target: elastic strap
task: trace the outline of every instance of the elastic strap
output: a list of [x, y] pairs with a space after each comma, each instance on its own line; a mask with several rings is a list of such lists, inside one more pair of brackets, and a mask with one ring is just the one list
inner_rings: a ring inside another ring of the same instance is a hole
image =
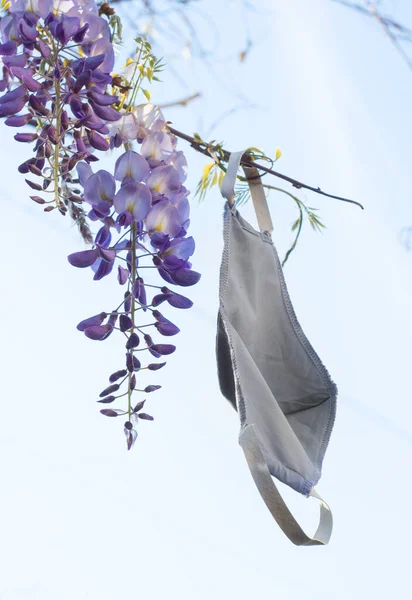
[[[273, 226], [267, 201], [264, 189], [257, 169], [253, 167], [243, 167], [245, 176], [248, 181], [250, 191], [258, 223], [260, 231], [267, 231], [271, 233], [273, 230]], [[244, 151], [231, 153], [230, 155], [226, 174], [222, 182], [221, 191], [224, 198], [226, 198], [231, 206], [235, 203], [235, 186], [237, 174]]]
[[295, 545], [302, 546], [324, 545], [328, 544], [333, 529], [333, 519], [331, 510], [327, 503], [312, 489], [309, 495], [318, 499], [320, 503], [320, 518], [317, 530], [313, 537], [307, 536], [291, 513], [279, 492], [270, 473], [261, 449], [254, 425], [247, 425], [240, 433], [239, 442], [244, 452], [251, 473], [257, 487], [270, 512], [284, 533]]

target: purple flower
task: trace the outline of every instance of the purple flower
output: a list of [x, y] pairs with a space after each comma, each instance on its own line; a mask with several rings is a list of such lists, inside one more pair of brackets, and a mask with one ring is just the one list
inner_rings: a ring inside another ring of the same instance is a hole
[[155, 324], [156, 329], [158, 330], [161, 335], [168, 336], [173, 336], [180, 332], [180, 329], [172, 323], [170, 322], [163, 322], [163, 321]]
[[179, 211], [167, 200], [164, 200], [154, 205], [147, 216], [146, 225], [149, 234], [160, 232], [167, 235], [172, 238], [179, 233], [181, 228]]
[[181, 286], [191, 286], [196, 284], [201, 278], [201, 274], [188, 268], [181, 268], [173, 271], [171, 275], [174, 283]]
[[[118, 102], [119, 98], [118, 96], [106, 94], [107, 93], [101, 93], [92, 89], [86, 93], [88, 97], [92, 102], [101, 106], [109, 106], [114, 103]], [[118, 118], [121, 118], [123, 116], [118, 112]], [[91, 76], [91, 70], [89, 70], [90, 74]], [[80, 79], [78, 78], [77, 82]]]
[[7, 101], [9, 102], [0, 103], [0, 117], [14, 115], [22, 110], [25, 105], [27, 97], [16, 98], [18, 99]]
[[19, 36], [19, 38], [24, 44], [29, 46], [35, 42], [37, 38], [38, 34], [36, 27], [26, 19], [22, 18], [19, 22], [17, 27]]
[[[110, 228], [106, 223], [98, 232], [95, 238], [95, 244], [101, 248], [100, 254], [104, 259], [105, 257], [104, 253], [102, 248], [107, 248], [110, 244], [112, 236], [110, 230]], [[106, 260], [114, 260], [116, 254], [114, 250], [111, 255], [106, 255]]]
[[37, 139], [38, 137], [39, 136], [35, 133], [32, 134], [28, 133], [19, 133], [14, 136], [14, 139], [19, 142], [28, 143], [33, 141]]
[[124, 429], [127, 441], [127, 449], [130, 450], [133, 446], [137, 438], [137, 430], [133, 429], [129, 431], [126, 427]]
[[156, 167], [147, 179], [147, 184], [152, 191], [160, 197], [161, 196], [171, 197], [179, 191], [181, 187], [181, 183], [178, 172], [170, 165]]
[[137, 415], [139, 419], [154, 421], [154, 417], [146, 413], [140, 413]]
[[151, 346], [151, 349], [155, 352], [160, 355], [167, 355], [171, 354], [175, 351], [176, 347], [174, 345], [168, 344], [155, 344]]
[[80, 183], [84, 188], [87, 181], [93, 174], [93, 172], [90, 166], [90, 165], [85, 162], [78, 162], [76, 168], [80, 182]]
[[156, 320], [155, 326], [159, 333], [165, 336], [171, 336], [175, 335], [180, 332], [180, 329], [170, 321], [163, 316], [159, 311], [155, 310], [152, 313]]
[[132, 112], [135, 122], [139, 129], [133, 139], [143, 140], [148, 134], [159, 131], [164, 128], [166, 121], [160, 109], [152, 104], [148, 103], [137, 106]]
[[167, 302], [172, 306], [176, 308], [186, 309], [193, 306], [193, 302], [189, 299], [184, 296], [170, 290], [166, 287], [164, 287], [160, 290], [166, 295]]
[[53, 27], [56, 22], [50, 25], [50, 29], [56, 38], [61, 44], [66, 45], [70, 39], [71, 39], [79, 32], [80, 28], [80, 21], [78, 17], [71, 17], [64, 14], [61, 17], [60, 23], [57, 24], [55, 28]]
[[71, 265], [79, 268], [83, 268], [91, 266], [97, 260], [99, 255], [97, 249], [89, 250], [77, 252], [69, 255], [68, 260]]
[[121, 187], [114, 198], [114, 206], [118, 214], [119, 213], [128, 212], [133, 215], [135, 221], [140, 221], [145, 218], [150, 208], [151, 202], [151, 194], [149, 188], [144, 184], [140, 183], [130, 182]]
[[156, 307], [163, 303], [163, 302], [167, 300], [168, 296], [165, 294], [157, 294], [159, 295], [155, 295], [152, 300], [152, 305]]
[[164, 366], [166, 365], [165, 361], [164, 363], [153, 363], [149, 364], [147, 368], [150, 370], [155, 371], [160, 369]]
[[126, 355], [126, 365], [129, 372], [137, 371], [141, 368], [141, 364], [137, 357], [128, 352]]
[[[93, 279], [96, 281], [100, 280], [110, 274], [112, 270], [114, 265], [114, 261], [109, 261], [102, 258], [98, 258], [98, 260], [92, 265], [92, 269], [95, 273]], [[101, 249], [100, 250], [101, 253]]]
[[180, 192], [170, 197], [171, 203], [178, 209], [182, 224], [186, 231], [189, 225], [190, 221], [189, 222], [190, 208], [189, 201], [186, 194], [188, 192]]
[[178, 173], [181, 182], [185, 181], [187, 177], [187, 161], [185, 156], [182, 151], [174, 152], [166, 162], [170, 165], [173, 166]]
[[98, 150], [105, 151], [109, 149], [109, 144], [105, 138], [100, 135], [95, 131], [89, 131], [88, 129], [87, 134], [89, 142], [94, 148]]
[[93, 206], [97, 211], [103, 215], [108, 215], [113, 202], [116, 186], [115, 180], [111, 174], [104, 170], [101, 170], [96, 173], [88, 177], [84, 186], [84, 197], [87, 202]]
[[103, 321], [107, 318], [107, 313], [103, 312], [99, 314], [88, 318], [82, 321], [77, 325], [77, 329], [80, 331], [85, 331], [85, 329], [92, 326], [101, 325]]
[[17, 46], [15, 41], [10, 40], [1, 45], [0, 43], [0, 55], [3, 56], [11, 56], [15, 55], [17, 50]]
[[39, 39], [38, 38], [37, 43], [38, 47], [40, 52], [44, 59], [49, 57], [51, 53], [51, 49], [43, 40]]
[[[33, 117], [31, 114], [26, 114], [24, 115], [12, 116], [8, 117], [5, 121], [6, 126], [17, 127], [21, 127], [27, 124]], [[0, 109], [1, 111], [1, 106]]]
[[116, 372], [110, 375], [109, 380], [112, 384], [113, 383], [119, 379], [126, 376], [127, 375], [127, 371], [124, 369], [122, 370], [116, 371]]
[[34, 92], [38, 91], [41, 87], [41, 85], [38, 81], [33, 78], [33, 74], [32, 69], [15, 66], [10, 69], [12, 73], [16, 78], [20, 79], [29, 91]]
[[159, 385], [149, 385], [144, 389], [145, 393], [150, 393], [157, 390], [161, 388], [161, 386]]
[[112, 333], [113, 329], [112, 325], [106, 324], [108, 325], [96, 325], [88, 327], [84, 330], [85, 336], [93, 340], [102, 341], [108, 337]]
[[177, 238], [171, 241], [167, 248], [160, 253], [163, 258], [167, 256], [174, 256], [182, 260], [187, 261], [189, 257], [193, 255], [195, 248], [195, 242], [192, 236], [185, 238]]
[[140, 342], [140, 340], [137, 334], [136, 333], [132, 333], [129, 338], [126, 344], [126, 349], [131, 350], [129, 349], [133, 349], [139, 346]]
[[128, 113], [124, 114], [120, 114], [120, 118], [117, 122], [108, 124], [111, 147], [119, 147], [123, 143], [136, 139], [139, 129], [139, 127], [132, 113]]
[[127, 331], [133, 328], [133, 323], [130, 317], [126, 315], [121, 315], [119, 321], [120, 330], [123, 332]]
[[148, 161], [151, 167], [157, 167], [164, 161], [166, 161], [172, 157], [174, 150], [170, 135], [164, 132], [156, 132], [148, 134], [143, 141], [141, 149], [141, 153]]
[[121, 155], [116, 162], [114, 173], [115, 180], [122, 181], [129, 178], [136, 182], [140, 182], [146, 179], [150, 173], [150, 169], [148, 163], [142, 156], [137, 153], [132, 151], [128, 151]]
[[119, 385], [114, 383], [106, 388], [100, 393], [99, 397], [102, 398], [111, 394], [114, 392], [118, 391], [120, 386]]
[[104, 58], [99, 67], [100, 70], [106, 73], [110, 73], [112, 71], [114, 64], [114, 51], [112, 45], [108, 39], [101, 38], [96, 41], [92, 43], [89, 54], [89, 57], [103, 56]]
[[102, 399], [97, 401], [97, 402], [102, 403], [112, 403], [115, 399], [116, 401], [116, 396], [112, 395], [109, 395]]
[[106, 121], [116, 121], [120, 119], [120, 115], [119, 112], [109, 106], [100, 105], [90, 100], [90, 105], [97, 116]]
[[119, 265], [118, 268], [118, 280], [120, 284], [120, 285], [124, 285], [127, 281], [129, 277], [129, 271], [123, 267]]
[[123, 411], [121, 411], [118, 409], [115, 410], [111, 409], [103, 409], [99, 412], [105, 416], [112, 417], [116, 417], [123, 413]]

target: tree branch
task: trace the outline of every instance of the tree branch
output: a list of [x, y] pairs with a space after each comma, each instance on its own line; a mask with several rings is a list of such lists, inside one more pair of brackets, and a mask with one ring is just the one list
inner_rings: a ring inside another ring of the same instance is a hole
[[[246, 152], [242, 157], [241, 161], [241, 165], [249, 167], [253, 167], [259, 170], [272, 175], [290, 183], [294, 187], [298, 189], [305, 189], [321, 195], [327, 197], [344, 202], [350, 203], [358, 206], [362, 209], [365, 209], [360, 203], [353, 200], [330, 194], [322, 191], [320, 187], [316, 188], [308, 185], [288, 176], [284, 175], [265, 166], [252, 161]], [[179, 131], [168, 125], [170, 132], [180, 138], [186, 141], [197, 151], [209, 157], [213, 155], [210, 153], [217, 149], [211, 144], [199, 141], [193, 137]], [[224, 158], [225, 161], [228, 161], [230, 156], [230, 152], [224, 149], [219, 149]]]

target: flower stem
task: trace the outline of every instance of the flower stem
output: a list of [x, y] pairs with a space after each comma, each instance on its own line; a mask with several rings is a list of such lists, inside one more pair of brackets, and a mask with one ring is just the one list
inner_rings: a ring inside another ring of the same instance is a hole
[[[131, 284], [133, 285], [136, 280], [136, 224], [137, 223], [133, 222], [131, 227], [132, 261]], [[128, 398], [128, 414], [129, 422], [131, 418], [132, 408], [131, 398], [132, 394], [131, 384], [131, 380], [133, 373], [129, 373]], [[135, 313], [136, 305], [134, 296], [132, 295], [131, 313], [131, 317], [133, 325], [131, 333], [133, 333], [136, 327], [135, 324]], [[130, 353], [133, 357], [133, 349], [131, 349]]]
[[[55, 82], [55, 109], [56, 129], [56, 133], [58, 141], [55, 145], [54, 151], [53, 168], [54, 187], [55, 197], [55, 201], [58, 209], [61, 205], [59, 190], [59, 162], [60, 140], [61, 116], [61, 108], [60, 104], [61, 98], [61, 94], [60, 79], [56, 77]], [[58, 52], [55, 51], [55, 63], [58, 64]]]

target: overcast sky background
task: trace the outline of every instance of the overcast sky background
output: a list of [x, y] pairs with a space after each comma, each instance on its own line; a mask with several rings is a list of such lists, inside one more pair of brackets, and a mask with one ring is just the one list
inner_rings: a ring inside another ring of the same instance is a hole
[[[3, 127], [0, 172], [2, 256], [1, 333], [2, 409], [0, 423], [0, 600], [114, 600], [126, 598], [191, 600], [269, 598], [321, 600], [410, 598], [412, 414], [410, 385], [412, 324], [412, 257], [400, 244], [399, 231], [412, 222], [411, 191], [412, 75], [374, 22], [326, 0], [269, 0], [253, 4], [260, 12], [236, 13], [234, 4], [208, 0], [207, 13], [217, 18], [223, 32], [216, 75], [200, 64], [181, 66], [188, 93], [197, 91], [199, 81], [208, 94], [186, 109], [172, 109], [165, 114], [181, 131], [203, 133], [226, 108], [237, 103], [230, 88], [235, 83], [258, 108], [236, 112], [209, 134], [233, 151], [256, 145], [273, 155], [277, 145], [283, 150], [278, 170], [326, 190], [362, 201], [366, 211], [308, 193], [299, 196], [318, 208], [328, 228], [321, 236], [307, 228], [285, 271], [291, 297], [303, 328], [339, 387], [338, 414], [318, 489], [334, 510], [335, 527], [329, 547], [296, 548], [281, 533], [257, 493], [237, 441], [239, 418], [219, 392], [215, 360], [215, 331], [222, 238], [223, 200], [215, 190], [202, 205], [193, 200], [191, 233], [198, 243], [193, 265], [204, 277], [188, 294], [195, 302], [193, 310], [166, 312], [183, 330], [176, 339], [178, 350], [152, 381], [164, 387], [148, 398], [147, 409], [156, 420], [142, 424], [134, 451], [126, 453], [121, 421], [102, 418], [95, 401], [109, 374], [122, 366], [123, 350], [112, 338], [102, 345], [88, 340], [74, 328], [81, 319], [116, 305], [120, 289], [112, 279], [94, 283], [90, 272], [71, 268], [65, 256], [83, 247], [75, 228], [57, 214], [46, 214], [28, 199], [29, 192], [15, 166], [27, 158], [29, 148], [10, 141], [12, 132]], [[282, 256], [291, 240], [290, 223], [297, 217], [286, 195], [268, 197], [275, 227], [274, 240]], [[311, 534], [318, 518], [317, 504], [286, 489], [284, 494]], [[165, 73], [165, 83], [153, 89], [153, 100], [160, 103], [182, 96], [185, 87]], [[242, 67], [229, 59], [242, 49], [246, 23], [258, 42]], [[190, 164], [189, 187], [194, 190], [205, 161], [182, 142]], [[389, 3], [403, 21], [412, 23], [412, 6], [396, 1]], [[240, 210], [252, 224], [256, 223], [251, 205]]]

